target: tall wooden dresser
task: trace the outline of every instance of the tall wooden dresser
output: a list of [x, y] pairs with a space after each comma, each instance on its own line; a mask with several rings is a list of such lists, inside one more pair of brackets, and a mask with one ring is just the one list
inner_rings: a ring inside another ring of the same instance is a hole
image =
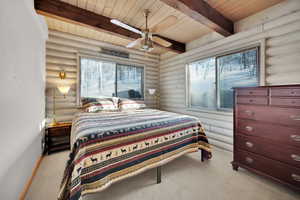
[[237, 171], [239, 166], [261, 175], [265, 176], [289, 186], [300, 191], [300, 85], [291, 85], [289, 86], [267, 86], [247, 88], [235, 88], [234, 128], [234, 159], [232, 163], [233, 169]]

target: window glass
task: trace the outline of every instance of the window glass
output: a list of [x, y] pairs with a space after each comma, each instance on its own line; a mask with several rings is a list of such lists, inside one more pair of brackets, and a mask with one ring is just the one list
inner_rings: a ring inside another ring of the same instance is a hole
[[143, 98], [143, 68], [141, 67], [137, 67], [125, 65], [122, 65], [118, 64], [117, 67], [117, 93], [119, 97], [124, 98], [138, 99]]
[[215, 92], [215, 83], [216, 79], [215, 74], [215, 58], [210, 58], [202, 60], [193, 63], [189, 65], [190, 91], [190, 102], [191, 106], [196, 107], [215, 108], [215, 101], [216, 97]]
[[259, 82], [258, 77], [258, 71], [257, 52], [256, 48], [251, 50], [245, 51], [238, 53], [233, 54], [220, 57], [217, 58], [217, 62], [219, 79], [218, 84], [219, 82], [219, 90], [220, 108], [225, 108], [225, 109], [233, 107], [233, 87], [240, 87], [257, 86]]
[[197, 107], [213, 109], [233, 109], [233, 87], [244, 87], [259, 86], [259, 62], [258, 58], [259, 54], [259, 48], [254, 48], [252, 49], [246, 50], [222, 56], [199, 60], [188, 65], [189, 89], [188, 99], [190, 107]]
[[105, 62], [97, 60], [91, 59], [81, 58], [81, 97], [94, 97], [92, 98], [110, 97], [115, 96], [115, 71], [116, 66], [115, 63]]
[[80, 77], [80, 98], [99, 98], [116, 96], [124, 98], [139, 99], [143, 99], [143, 82], [144, 70], [142, 67], [138, 67], [129, 65], [125, 65], [93, 59], [87, 58], [81, 58], [80, 61], [81, 72]]

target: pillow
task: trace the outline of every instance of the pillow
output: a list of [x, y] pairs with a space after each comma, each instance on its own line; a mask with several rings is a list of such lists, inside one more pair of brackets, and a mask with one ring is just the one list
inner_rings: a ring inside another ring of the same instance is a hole
[[119, 98], [117, 97], [109, 97], [97, 98], [87, 97], [83, 97], [85, 98], [81, 98], [81, 104], [83, 108], [86, 104], [87, 104], [95, 102], [98, 102], [104, 100], [108, 100], [113, 102], [116, 107], [118, 107], [119, 102]]
[[114, 111], [118, 110], [118, 108], [117, 106], [112, 100], [108, 99], [98, 99], [94, 102], [91, 102], [84, 105], [83, 107], [86, 112], [93, 112], [110, 111]]
[[85, 98], [81, 98], [81, 102], [83, 107], [87, 104], [89, 103], [96, 102], [97, 102], [97, 98], [91, 98], [87, 97]]
[[143, 101], [136, 101], [128, 99], [120, 99], [119, 104], [120, 111], [121, 110], [127, 110], [138, 109], [145, 108], [146, 106]]

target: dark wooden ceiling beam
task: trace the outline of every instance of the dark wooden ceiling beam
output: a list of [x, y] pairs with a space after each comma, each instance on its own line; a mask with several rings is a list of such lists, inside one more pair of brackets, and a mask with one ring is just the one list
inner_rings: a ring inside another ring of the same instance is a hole
[[[58, 0], [35, 0], [35, 8], [39, 14], [45, 15], [51, 17], [58, 18], [58, 19], [77, 24], [90, 27], [91, 28], [103, 31], [123, 38], [133, 40], [137, 39], [141, 37], [140, 35], [118, 26], [110, 22], [111, 18], [97, 14], [81, 8], [72, 5]], [[179, 53], [185, 52], [185, 44], [175, 41], [171, 39], [166, 38], [172, 45], [166, 49]], [[161, 47], [163, 46], [157, 45]]]
[[203, 0], [160, 0], [163, 2], [188, 16], [201, 23], [205, 25], [224, 36], [228, 36], [233, 34], [234, 32], [234, 23], [230, 20], [225, 17], [220, 13]]

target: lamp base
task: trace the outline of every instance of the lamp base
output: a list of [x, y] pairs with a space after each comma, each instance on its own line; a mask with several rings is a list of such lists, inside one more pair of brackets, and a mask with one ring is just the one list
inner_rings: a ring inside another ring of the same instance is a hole
[[48, 125], [53, 126], [57, 126], [59, 123], [54, 119], [56, 118], [53, 118], [51, 123]]

